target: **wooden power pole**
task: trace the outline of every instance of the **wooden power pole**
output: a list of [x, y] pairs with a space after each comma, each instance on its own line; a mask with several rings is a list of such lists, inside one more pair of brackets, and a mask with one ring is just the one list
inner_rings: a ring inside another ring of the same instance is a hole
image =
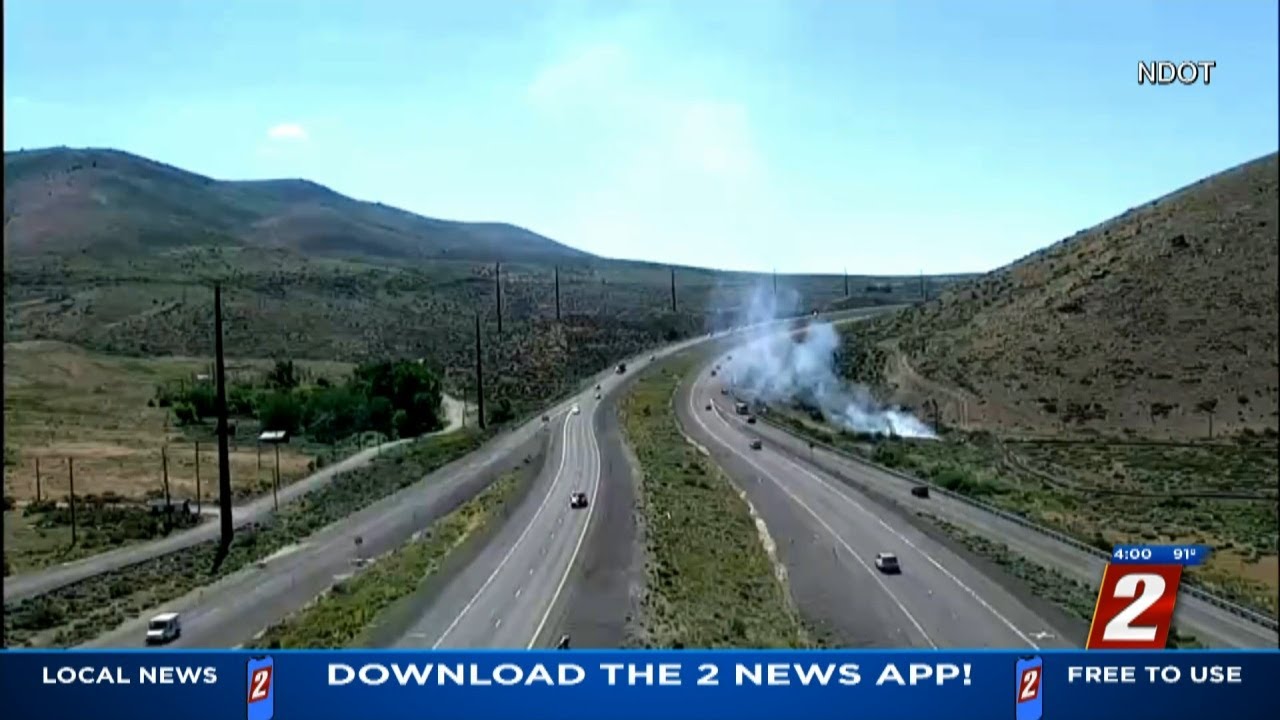
[[215, 284], [214, 308], [215, 356], [215, 380], [216, 384], [215, 407], [217, 419], [219, 492], [220, 524], [220, 546], [214, 562], [214, 568], [219, 567], [229, 552], [233, 537], [234, 529], [232, 519], [232, 496], [228, 440], [228, 425], [225, 380], [225, 371], [220, 284]]
[[480, 429], [485, 429], [486, 425], [484, 406], [483, 370], [482, 359], [482, 351], [479, 314], [475, 315], [475, 354], [477, 397], [477, 403]]

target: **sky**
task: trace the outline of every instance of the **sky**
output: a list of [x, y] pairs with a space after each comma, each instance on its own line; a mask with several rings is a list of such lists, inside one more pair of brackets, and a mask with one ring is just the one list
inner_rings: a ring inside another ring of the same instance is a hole
[[[902, 274], [987, 271], [1193, 181], [1278, 149], [1277, 4], [1271, 0], [965, 0], [652, 0], [303, 1], [7, 0], [4, 4], [4, 150], [61, 145], [120, 149], [220, 179], [306, 178], [361, 200], [378, 201], [432, 217], [513, 223], [604, 256], [754, 271]], [[1138, 62], [1215, 60], [1210, 85], [1138, 86]]]

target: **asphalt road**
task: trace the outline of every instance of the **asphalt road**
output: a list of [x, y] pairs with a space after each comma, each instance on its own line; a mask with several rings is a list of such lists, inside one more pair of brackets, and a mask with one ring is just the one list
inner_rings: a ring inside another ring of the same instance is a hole
[[[164, 648], [227, 648], [247, 643], [262, 629], [285, 618], [343, 578], [357, 571], [360, 559], [377, 556], [401, 546], [434, 521], [463, 504], [523, 457], [535, 454], [548, 435], [539, 423], [531, 423], [490, 442], [485, 447], [428, 475], [424, 480], [317, 532], [298, 545], [286, 548], [257, 564], [164, 605], [150, 609], [82, 647], [111, 648], [142, 646], [146, 621], [163, 610], [182, 613], [183, 636]], [[358, 536], [362, 541], [358, 549], [354, 542]]]
[[[748, 428], [749, 435], [761, 438], [765, 447], [801, 460], [812, 458], [811, 462], [831, 476], [882, 498], [910, 512], [927, 512], [971, 532], [1005, 544], [1027, 559], [1047, 567], [1051, 567], [1080, 582], [1096, 586], [1106, 562], [1101, 558], [989, 512], [940, 493], [933, 493], [927, 500], [910, 496], [911, 482], [873, 466], [819, 447], [809, 450], [807, 440], [765, 423], [758, 423]], [[1178, 601], [1174, 619], [1179, 628], [1192, 634], [1203, 643], [1213, 648], [1274, 648], [1277, 644], [1277, 633], [1244, 618], [1198, 599], [1182, 594]]]
[[[705, 367], [693, 380], [683, 383], [674, 400], [683, 427], [742, 487], [774, 539], [801, 611], [837, 644], [849, 647], [989, 648], [1062, 648], [1079, 646], [1057, 618], [1047, 618], [943, 542], [926, 533], [894, 509], [844, 483], [822, 469], [766, 444], [761, 450], [748, 449], [751, 437], [744, 419], [733, 414], [730, 398], [720, 395], [720, 385]], [[893, 552], [902, 563], [902, 574], [887, 575], [876, 570], [873, 559], [878, 552]]]
[[[590, 395], [579, 401], [580, 412], [558, 416], [550, 428], [555, 439], [536, 484], [502, 529], [450, 583], [397, 643], [397, 647], [436, 648], [526, 648], [534, 646], [565, 584], [576, 559], [599, 498], [600, 478], [599, 450], [592, 417], [599, 403]], [[570, 508], [569, 499], [573, 492], [585, 492], [590, 500], [586, 508]]]
[[[138, 563], [219, 537], [220, 526], [213, 518], [193, 528], [168, 535], [157, 540], [120, 548], [34, 572], [3, 578], [3, 599], [7, 603], [53, 590], [93, 576]], [[363, 450], [337, 463], [327, 466], [305, 478], [281, 488], [278, 493], [278, 502], [283, 505], [293, 501], [323, 486], [340, 474], [366, 465], [381, 453], [409, 440], [398, 440]], [[232, 508], [233, 526], [240, 527], [265, 518], [275, 511], [275, 501], [270, 494]], [[433, 435], [451, 432], [462, 426], [464, 406], [462, 402], [446, 397], [443, 402], [447, 420], [446, 427]]]

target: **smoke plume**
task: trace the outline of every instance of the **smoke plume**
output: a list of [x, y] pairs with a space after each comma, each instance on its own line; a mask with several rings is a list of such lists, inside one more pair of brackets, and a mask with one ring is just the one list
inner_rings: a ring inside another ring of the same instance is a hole
[[[835, 372], [835, 354], [841, 341], [834, 325], [810, 319], [804, 332], [796, 337], [779, 333], [779, 327], [758, 330], [746, 345], [735, 349], [724, 373], [738, 395], [772, 404], [798, 404], [821, 411], [826, 420], [857, 432], [917, 438], [936, 438], [932, 429], [913, 415], [898, 408], [885, 406], [876, 401], [866, 387], [845, 381]], [[744, 307], [745, 311], [738, 325], [755, 325], [795, 314], [795, 303], [788, 297], [782, 303], [793, 307], [780, 308], [771, 288], [757, 287]]]

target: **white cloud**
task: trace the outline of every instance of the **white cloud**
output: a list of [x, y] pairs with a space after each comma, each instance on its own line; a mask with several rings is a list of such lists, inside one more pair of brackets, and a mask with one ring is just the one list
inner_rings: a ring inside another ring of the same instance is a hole
[[272, 140], [287, 141], [304, 141], [308, 139], [308, 135], [305, 129], [301, 125], [293, 123], [282, 123], [271, 127], [268, 131], [268, 135]]

